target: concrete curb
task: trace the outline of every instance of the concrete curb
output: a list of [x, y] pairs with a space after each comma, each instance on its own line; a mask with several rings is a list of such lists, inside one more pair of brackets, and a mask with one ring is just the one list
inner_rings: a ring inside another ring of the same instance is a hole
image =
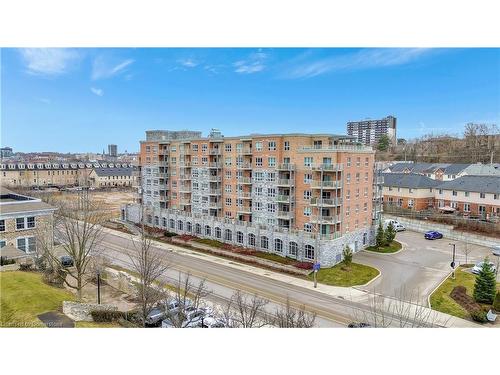
[[377, 276], [376, 276], [366, 283], [361, 285], [355, 285], [351, 287], [355, 288], [360, 287], [365, 287], [369, 285], [375, 281], [382, 276], [382, 272], [378, 268], [371, 266], [369, 266], [375, 269], [379, 272]]
[[[427, 298], [428, 307], [432, 309], [430, 299], [433, 293], [435, 293], [436, 290], [450, 277], [453, 272], [454, 271], [450, 271], [444, 279], [433, 289], [431, 293], [430, 292]], [[438, 310], [433, 310], [436, 311]]]
[[391, 253], [382, 253], [370, 250], [364, 249], [362, 250], [370, 253], [377, 254], [387, 256], [394, 255], [399, 253], [406, 249], [407, 245], [407, 244], [401, 241], [396, 241], [398, 242], [402, 245], [401, 249], [398, 250], [398, 251]]

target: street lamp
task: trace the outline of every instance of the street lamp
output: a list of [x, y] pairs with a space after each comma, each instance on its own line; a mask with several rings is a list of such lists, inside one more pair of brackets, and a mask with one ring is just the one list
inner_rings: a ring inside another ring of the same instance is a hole
[[456, 244], [454, 243], [450, 243], [448, 244], [452, 246], [452, 263], [451, 261], [450, 266], [452, 269], [452, 279], [455, 279], [455, 260], [456, 248]]

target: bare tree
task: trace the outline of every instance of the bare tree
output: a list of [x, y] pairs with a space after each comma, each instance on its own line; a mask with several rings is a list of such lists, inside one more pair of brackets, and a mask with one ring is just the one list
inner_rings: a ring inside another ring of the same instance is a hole
[[171, 310], [166, 310], [167, 319], [174, 328], [185, 328], [190, 326], [195, 321], [200, 319], [207, 311], [204, 304], [205, 300], [211, 293], [206, 287], [204, 279], [198, 282], [193, 281], [189, 273], [185, 274], [179, 271], [178, 278], [173, 287], [173, 290], [168, 300], [169, 304], [173, 302], [178, 306]]
[[465, 264], [468, 264], [468, 258], [472, 250], [468, 242], [465, 242], [465, 244], [463, 248], [463, 250], [465, 258]]
[[73, 259], [74, 267], [65, 268], [67, 275], [75, 281], [71, 284], [66, 277], [64, 281], [67, 286], [76, 290], [78, 299], [81, 300], [82, 294], [82, 289], [88, 282], [86, 276], [90, 268], [89, 266], [94, 256], [98, 256], [101, 250], [99, 246], [103, 236], [102, 224], [104, 220], [103, 212], [100, 206], [87, 195], [84, 198], [77, 201], [69, 200], [59, 202], [59, 208], [56, 215], [58, 220], [55, 230], [55, 235], [65, 253]]
[[374, 292], [369, 295], [368, 307], [353, 308], [352, 317], [355, 321], [369, 324], [373, 327], [380, 328], [394, 327], [405, 328], [438, 327], [444, 327], [449, 319], [444, 318], [437, 312], [424, 305], [419, 297], [418, 293], [407, 293], [403, 287], [399, 291], [394, 298], [380, 295]]
[[232, 328], [260, 328], [270, 323], [264, 308], [270, 301], [260, 298], [256, 295], [251, 296], [242, 294], [242, 292], [238, 290], [232, 296], [228, 303], [223, 309], [220, 315], [220, 320], [223, 321], [226, 326]]
[[132, 266], [132, 270], [138, 274], [137, 295], [140, 306], [142, 323], [145, 327], [147, 316], [158, 303], [166, 298], [165, 286], [162, 280], [169, 266], [160, 252], [152, 247], [151, 238], [147, 235], [142, 227], [139, 241], [133, 241], [133, 250], [129, 254]]
[[277, 327], [282, 328], [310, 328], [314, 326], [316, 315], [315, 313], [309, 313], [305, 311], [305, 305], [303, 305], [298, 309], [292, 307], [288, 295], [287, 297], [285, 306], [283, 306], [276, 310], [274, 318], [272, 320], [272, 324]]

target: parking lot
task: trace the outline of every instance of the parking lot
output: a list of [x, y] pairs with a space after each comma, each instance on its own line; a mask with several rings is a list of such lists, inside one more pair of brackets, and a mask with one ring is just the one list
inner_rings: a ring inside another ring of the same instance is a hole
[[[353, 261], [375, 267], [381, 271], [380, 277], [362, 289], [390, 296], [401, 296], [401, 290], [405, 289], [406, 300], [411, 292], [423, 302], [426, 303], [428, 296], [451, 271], [450, 265], [452, 257], [452, 247], [448, 244], [452, 242], [456, 243], [456, 261], [457, 265], [466, 263], [464, 251], [465, 243], [450, 240], [446, 238], [435, 240], [425, 240], [423, 233], [406, 231], [398, 233], [396, 239], [403, 244], [403, 250], [394, 254], [381, 254], [365, 251], [355, 254]], [[485, 256], [489, 256], [490, 260], [496, 264], [497, 259], [493, 255], [490, 248], [469, 244], [468, 263], [474, 263], [483, 260]]]

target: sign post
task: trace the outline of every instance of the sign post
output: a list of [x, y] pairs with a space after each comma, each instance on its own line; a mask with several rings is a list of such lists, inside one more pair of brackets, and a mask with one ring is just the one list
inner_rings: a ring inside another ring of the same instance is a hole
[[454, 281], [455, 277], [455, 265], [456, 267], [455, 258], [455, 251], [456, 245], [457, 244], [453, 243], [448, 244], [452, 246], [452, 263], [451, 261], [450, 266], [452, 269], [452, 278]]
[[317, 272], [319, 271], [320, 267], [320, 263], [314, 263], [313, 266], [313, 270], [314, 284], [314, 288], [318, 287], [317, 286]]

